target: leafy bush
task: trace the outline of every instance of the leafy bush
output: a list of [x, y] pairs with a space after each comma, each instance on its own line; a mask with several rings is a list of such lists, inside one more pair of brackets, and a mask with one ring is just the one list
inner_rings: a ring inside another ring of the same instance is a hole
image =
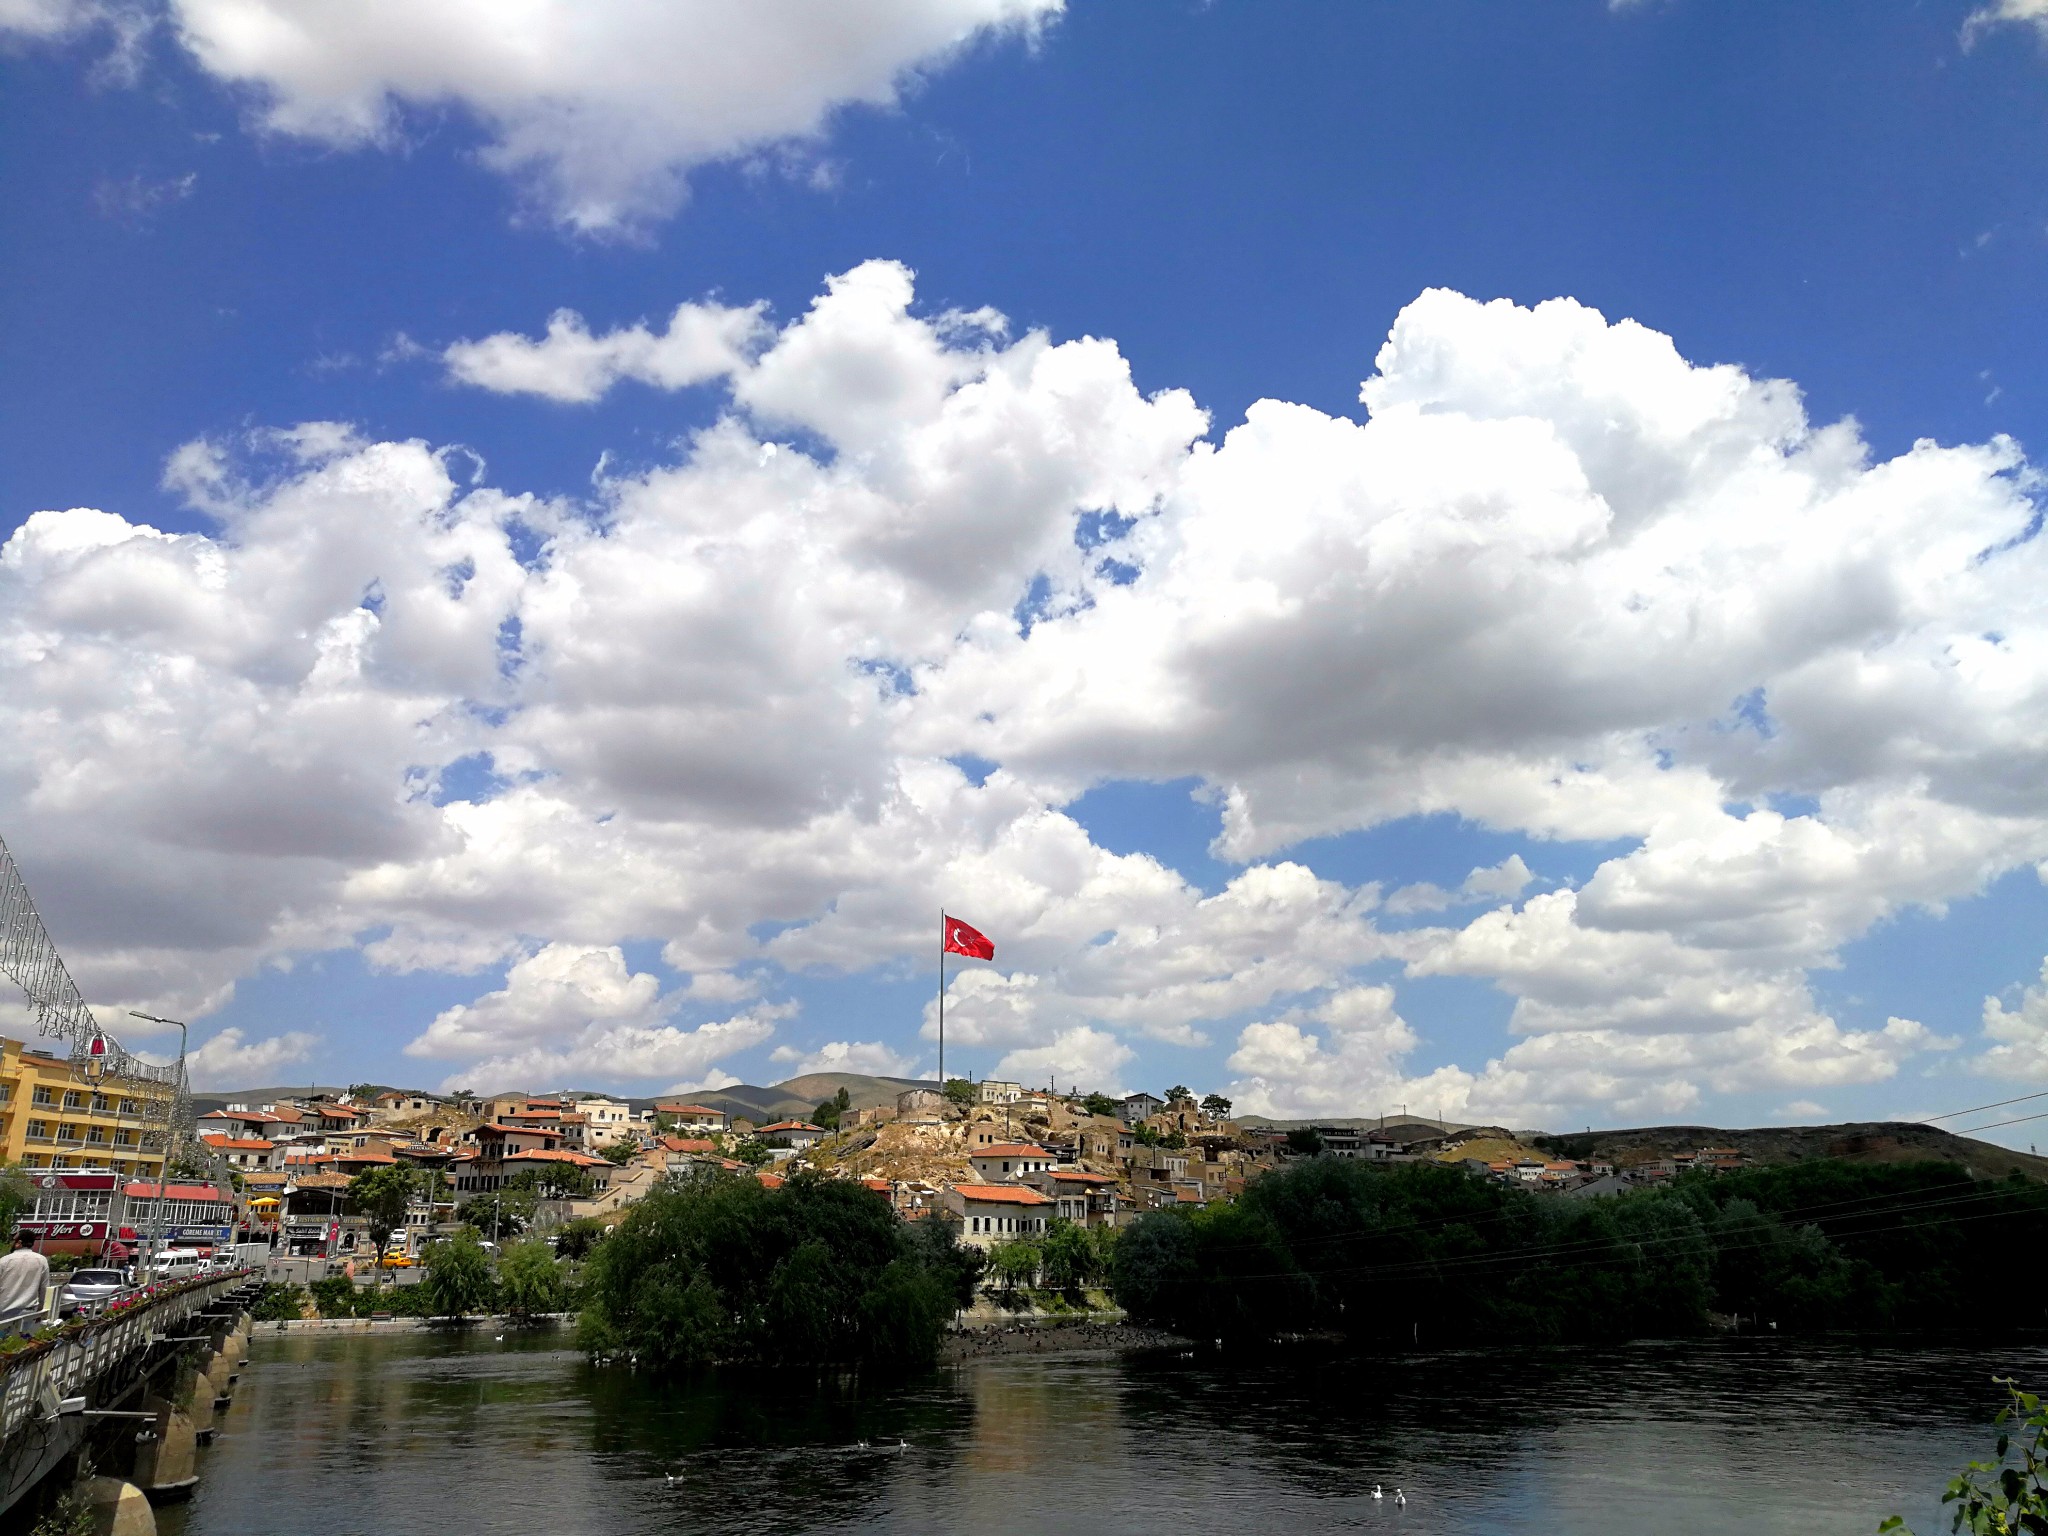
[[297, 1320], [303, 1316], [306, 1304], [310, 1298], [306, 1288], [292, 1283], [264, 1285], [251, 1309], [251, 1317], [257, 1321], [278, 1321]]
[[585, 1269], [581, 1331], [585, 1346], [598, 1355], [629, 1354], [645, 1366], [672, 1368], [720, 1362], [922, 1364], [934, 1358], [940, 1335], [958, 1305], [961, 1266], [950, 1261], [933, 1238], [899, 1219], [884, 1198], [856, 1183], [800, 1173], [774, 1191], [749, 1178], [662, 1181], [593, 1251]]
[[[1998, 1428], [1996, 1461], [1974, 1462], [1950, 1483], [1943, 1496], [1943, 1504], [1954, 1504], [1951, 1530], [1981, 1536], [2048, 1536], [2048, 1412], [2039, 1396], [2021, 1391], [2013, 1380], [1999, 1379], [2011, 1399], [1994, 1420]], [[1882, 1521], [1878, 1532], [1912, 1536], [1898, 1515]], [[2018, 1465], [2008, 1465], [2013, 1436], [2009, 1424], [2024, 1431]]]
[[345, 1276], [335, 1276], [312, 1283], [310, 1293], [319, 1315], [324, 1318], [337, 1318], [367, 1315], [372, 1298], [361, 1296], [352, 1280]]

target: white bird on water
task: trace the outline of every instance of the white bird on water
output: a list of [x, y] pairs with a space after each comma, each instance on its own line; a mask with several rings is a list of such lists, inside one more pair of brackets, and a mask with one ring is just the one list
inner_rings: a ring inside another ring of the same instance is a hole
[[673, 1472], [665, 1474], [666, 1485], [670, 1487], [677, 1486], [682, 1480], [680, 1476]]
[[1377, 1501], [1383, 1498], [1382, 1486], [1376, 1483], [1372, 1492], [1371, 1497]]
[[1405, 1494], [1401, 1489], [1397, 1488], [1395, 1494], [1395, 1501], [1398, 1506], [1405, 1506], [1406, 1502]]

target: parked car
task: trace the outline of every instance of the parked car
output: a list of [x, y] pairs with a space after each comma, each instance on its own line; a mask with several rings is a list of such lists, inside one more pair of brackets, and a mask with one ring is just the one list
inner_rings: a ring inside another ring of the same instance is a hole
[[96, 1312], [129, 1289], [127, 1278], [121, 1270], [108, 1267], [73, 1270], [59, 1294], [58, 1315], [63, 1318]]
[[382, 1260], [382, 1266], [387, 1269], [407, 1269], [414, 1266], [414, 1260], [401, 1249], [392, 1249], [385, 1254]]

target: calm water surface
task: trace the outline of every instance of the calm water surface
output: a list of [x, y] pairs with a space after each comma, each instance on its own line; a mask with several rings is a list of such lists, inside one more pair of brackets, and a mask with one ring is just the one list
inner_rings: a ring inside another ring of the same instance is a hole
[[[641, 1533], [797, 1533], [865, 1529], [911, 1533], [1400, 1532], [1415, 1536], [1867, 1536], [1886, 1513], [1904, 1512], [1924, 1536], [1948, 1530], [1937, 1501], [1947, 1477], [1989, 1448], [1994, 1372], [2048, 1381], [2048, 1351], [1820, 1348], [1764, 1341], [1350, 1358], [1324, 1350], [1245, 1362], [1217, 1356], [1008, 1358], [951, 1368], [911, 1385], [860, 1391], [849, 1381], [745, 1375], [661, 1387], [624, 1370], [593, 1370], [557, 1336], [484, 1335], [261, 1336], [191, 1504], [162, 1522], [168, 1536], [410, 1536], [637, 1536]], [[1374, 1482], [1407, 1490], [1406, 1509], [1370, 1499]], [[856, 1447], [902, 1437], [909, 1449], [889, 1455]]]

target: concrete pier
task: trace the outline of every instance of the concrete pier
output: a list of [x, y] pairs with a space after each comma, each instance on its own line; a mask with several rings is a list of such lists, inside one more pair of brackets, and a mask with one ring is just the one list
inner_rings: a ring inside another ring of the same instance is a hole
[[97, 1477], [83, 1484], [80, 1493], [90, 1513], [95, 1536], [156, 1536], [156, 1525], [153, 1508], [141, 1489], [121, 1479], [110, 1477]]
[[158, 1414], [149, 1438], [138, 1440], [132, 1479], [154, 1505], [188, 1497], [197, 1480], [197, 1436], [192, 1417], [164, 1398], [152, 1397], [144, 1402], [144, 1410]]

